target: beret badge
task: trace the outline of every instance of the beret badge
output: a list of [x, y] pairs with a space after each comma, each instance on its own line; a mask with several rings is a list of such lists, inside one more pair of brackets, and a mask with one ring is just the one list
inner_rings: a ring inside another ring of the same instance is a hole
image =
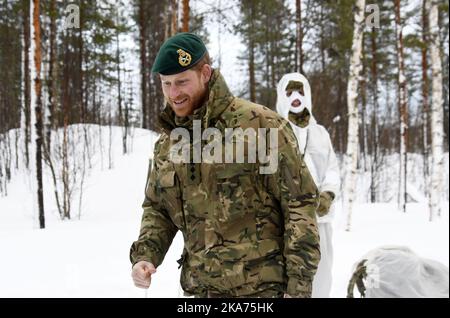
[[177, 52], [179, 54], [178, 61], [180, 65], [184, 67], [189, 65], [191, 63], [192, 59], [191, 55], [185, 51], [181, 49], [178, 49]]

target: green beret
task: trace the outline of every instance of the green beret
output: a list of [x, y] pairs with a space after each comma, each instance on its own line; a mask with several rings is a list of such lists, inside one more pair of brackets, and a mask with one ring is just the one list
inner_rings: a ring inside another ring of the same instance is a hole
[[152, 72], [164, 75], [170, 75], [179, 73], [189, 69], [196, 65], [204, 56], [206, 54], [207, 50], [202, 40], [197, 36], [191, 33], [179, 33], [174, 36], [166, 40], [161, 47], [157, 55], [152, 68]]

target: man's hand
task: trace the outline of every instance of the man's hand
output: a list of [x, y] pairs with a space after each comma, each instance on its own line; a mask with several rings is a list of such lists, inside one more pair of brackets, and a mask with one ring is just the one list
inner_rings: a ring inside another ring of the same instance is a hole
[[321, 217], [327, 215], [330, 209], [330, 207], [333, 201], [335, 196], [334, 193], [330, 192], [326, 191], [328, 192], [321, 192], [320, 195], [320, 202], [319, 206], [316, 211], [317, 215]]
[[150, 285], [151, 281], [151, 275], [155, 273], [156, 269], [152, 263], [145, 261], [140, 261], [134, 265], [132, 269], [132, 276], [135, 286], [139, 288], [148, 289]]

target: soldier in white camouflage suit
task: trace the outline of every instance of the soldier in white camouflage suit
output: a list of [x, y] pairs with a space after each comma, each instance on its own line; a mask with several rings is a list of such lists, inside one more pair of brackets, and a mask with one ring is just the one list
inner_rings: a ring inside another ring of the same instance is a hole
[[333, 257], [332, 234], [332, 221], [334, 213], [333, 202], [338, 194], [340, 186], [340, 176], [338, 162], [328, 133], [325, 128], [317, 123], [312, 113], [311, 89], [308, 81], [301, 73], [291, 73], [283, 76], [277, 87], [277, 111], [284, 118], [288, 119], [298, 139], [301, 154], [320, 192], [320, 204], [317, 210], [318, 223], [320, 239], [321, 259], [313, 284], [312, 297], [324, 298], [329, 297], [332, 283], [332, 265]]

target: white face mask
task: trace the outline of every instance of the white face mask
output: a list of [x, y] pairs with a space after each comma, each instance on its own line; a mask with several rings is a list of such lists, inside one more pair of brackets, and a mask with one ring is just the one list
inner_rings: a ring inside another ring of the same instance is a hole
[[[289, 112], [298, 113], [302, 112], [305, 109], [306, 105], [306, 100], [305, 96], [301, 95], [298, 91], [293, 91], [292, 94], [288, 97], [288, 102], [290, 106]], [[292, 104], [297, 99], [299, 100], [301, 104], [297, 107], [293, 107]]]

